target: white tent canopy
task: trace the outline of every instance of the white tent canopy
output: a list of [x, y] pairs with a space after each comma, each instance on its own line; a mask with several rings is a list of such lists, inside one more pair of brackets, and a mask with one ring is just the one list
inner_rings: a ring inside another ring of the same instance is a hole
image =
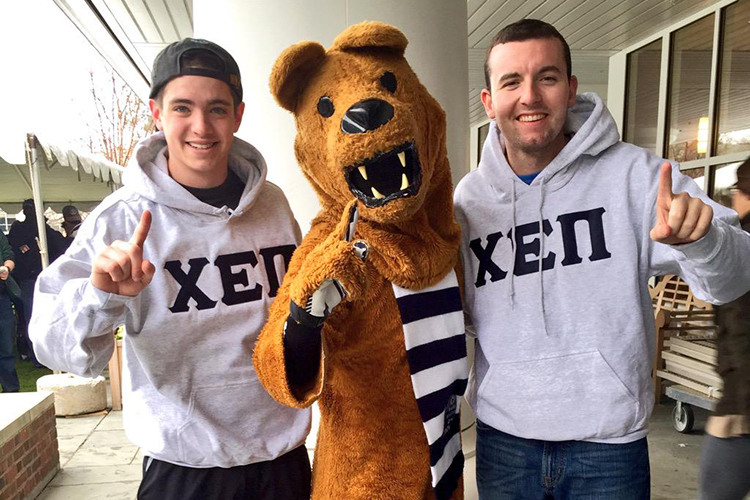
[[[39, 243], [42, 265], [46, 268], [48, 264], [48, 257], [43, 203], [47, 204], [56, 201], [64, 201], [75, 202], [100, 200], [121, 184], [121, 176], [125, 169], [107, 160], [97, 158], [91, 155], [52, 145], [45, 145], [33, 134], [28, 134], [25, 143], [27, 165], [0, 163], [0, 199], [0, 203], [10, 203], [14, 201], [22, 201], [30, 196], [34, 199], [39, 229]], [[51, 200], [52, 185], [48, 184], [50, 193], [45, 191], [44, 177], [56, 166], [60, 166], [54, 173], [70, 172], [74, 175], [58, 185], [62, 188], [62, 193], [56, 196], [64, 196], [59, 200]], [[91, 176], [94, 185], [98, 182], [102, 189], [99, 193], [94, 193], [91, 181], [81, 190], [82, 181], [81, 176], [82, 172]], [[19, 179], [22, 187], [13, 186], [12, 179]]]
[[[40, 197], [46, 204], [56, 203], [97, 202], [121, 185], [121, 178], [124, 168], [105, 159], [65, 147], [52, 144], [46, 144], [31, 134], [33, 138], [34, 153], [39, 165], [41, 190]], [[25, 199], [34, 197], [33, 180], [28, 164], [8, 163], [0, 156], [0, 205], [20, 203]], [[22, 148], [23, 143], [17, 147]]]

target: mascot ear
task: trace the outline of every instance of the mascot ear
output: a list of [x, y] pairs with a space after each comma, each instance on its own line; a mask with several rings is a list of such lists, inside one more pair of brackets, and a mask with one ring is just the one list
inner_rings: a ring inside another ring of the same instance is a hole
[[395, 27], [383, 23], [370, 21], [361, 23], [351, 26], [345, 30], [335, 39], [331, 49], [344, 51], [351, 50], [374, 48], [388, 49], [400, 56], [404, 54], [408, 41], [403, 33]]
[[276, 60], [270, 78], [270, 89], [277, 102], [288, 111], [295, 112], [299, 97], [309, 81], [309, 77], [322, 62], [326, 56], [323, 46], [315, 42], [301, 42], [287, 48]]

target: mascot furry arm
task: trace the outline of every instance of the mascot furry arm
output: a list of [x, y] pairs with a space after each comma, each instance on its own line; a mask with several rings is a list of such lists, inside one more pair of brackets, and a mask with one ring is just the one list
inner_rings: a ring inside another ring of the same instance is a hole
[[[295, 254], [252, 356], [260, 380], [275, 399], [288, 406], [305, 407], [318, 400], [321, 416], [313, 470], [313, 499], [416, 500], [462, 498], [461, 472], [463, 465], [459, 429], [458, 398], [465, 389], [467, 376], [465, 342], [458, 284], [454, 269], [458, 260], [459, 228], [453, 216], [451, 175], [445, 147], [445, 113], [417, 79], [404, 57], [407, 40], [399, 30], [381, 23], [368, 22], [352, 26], [338, 36], [329, 50], [314, 42], [302, 42], [287, 49], [277, 60], [271, 78], [271, 90], [280, 105], [294, 114], [298, 133], [294, 144], [298, 163], [317, 194], [322, 208]], [[288, 337], [315, 347], [311, 377], [301, 380], [294, 376], [299, 366], [289, 361], [296, 353]]]

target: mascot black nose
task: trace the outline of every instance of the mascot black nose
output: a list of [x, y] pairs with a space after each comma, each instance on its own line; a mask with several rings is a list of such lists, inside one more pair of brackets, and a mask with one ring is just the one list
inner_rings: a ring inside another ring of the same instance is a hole
[[363, 133], [369, 131], [374, 130], [390, 121], [394, 114], [394, 109], [388, 102], [378, 99], [368, 99], [355, 104], [348, 109], [343, 118], [341, 126], [343, 132], [349, 134]]

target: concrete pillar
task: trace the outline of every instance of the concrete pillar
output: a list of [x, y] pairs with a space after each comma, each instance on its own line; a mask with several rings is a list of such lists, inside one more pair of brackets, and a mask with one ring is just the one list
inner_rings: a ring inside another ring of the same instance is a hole
[[392, 24], [404, 32], [409, 41], [406, 57], [422, 82], [446, 110], [448, 127], [448, 152], [455, 184], [469, 169], [468, 146], [469, 131], [468, 108], [468, 67], [466, 2], [453, 0], [386, 0], [375, 2], [363, 0], [328, 0], [314, 1], [289, 0], [272, 4], [258, 0], [193, 0], [194, 35], [217, 42], [233, 54], [241, 68], [246, 106], [244, 118], [238, 136], [254, 144], [266, 158], [269, 169], [268, 179], [283, 188], [304, 233], [319, 208], [316, 197], [300, 172], [293, 151], [293, 141], [296, 133], [292, 115], [278, 106], [271, 96], [268, 85], [269, 77], [275, 59], [289, 45], [305, 40], [315, 40], [328, 48], [337, 35], [348, 26], [366, 20], [373, 20]]

